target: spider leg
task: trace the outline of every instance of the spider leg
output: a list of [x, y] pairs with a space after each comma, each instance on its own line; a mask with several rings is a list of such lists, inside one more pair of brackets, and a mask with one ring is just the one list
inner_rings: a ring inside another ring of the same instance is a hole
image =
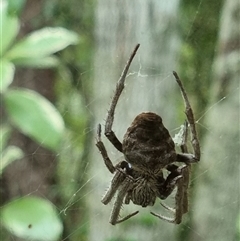
[[158, 189], [159, 191], [159, 195], [160, 199], [164, 200], [165, 199], [170, 195], [176, 186], [178, 181], [178, 180], [182, 178], [182, 176], [180, 172], [174, 171], [169, 174], [167, 178], [163, 183]]
[[110, 202], [117, 191], [119, 187], [123, 182], [126, 178], [126, 175], [123, 173], [119, 171], [117, 171], [115, 175], [113, 177], [109, 188], [104, 196], [101, 201], [102, 201], [102, 203], [106, 205]]
[[188, 121], [185, 121], [184, 126], [182, 138], [182, 142], [180, 146], [182, 153], [177, 153], [177, 157], [176, 160], [178, 162], [183, 162], [187, 164], [190, 164], [198, 162], [198, 161], [193, 154], [189, 154], [188, 151], [187, 145], [188, 133]]
[[105, 164], [108, 169], [111, 173], [114, 173], [115, 172], [115, 168], [112, 163], [109, 157], [108, 156], [106, 149], [101, 139], [101, 125], [99, 124], [97, 128], [96, 147], [97, 146], [103, 158]]
[[167, 217], [163, 215], [154, 213], [155, 212], [150, 212], [153, 216], [158, 217], [158, 218], [168, 222], [171, 223], [175, 223], [175, 219], [173, 218]]
[[139, 211], [136, 211], [128, 215], [123, 218], [117, 220], [116, 224], [120, 223], [127, 220], [132, 217], [139, 213]]
[[171, 172], [167, 178], [166, 182], [170, 180], [179, 174], [181, 174], [181, 178], [177, 180], [177, 190], [175, 198], [175, 208], [172, 208], [163, 203], [160, 204], [166, 209], [174, 213], [174, 218], [167, 217], [160, 214], [157, 214], [152, 212], [151, 214], [163, 220], [168, 221], [168, 222], [177, 224], [181, 223], [183, 214], [187, 213], [188, 211], [188, 195], [187, 191], [188, 191], [191, 164], [197, 161], [194, 156], [195, 155], [187, 154], [188, 150], [186, 145], [188, 136], [188, 122], [186, 121], [184, 125], [184, 130], [182, 140], [181, 149], [183, 153], [182, 154], [178, 154], [176, 162], [177, 161], [186, 163], [186, 165], [182, 166], [179, 167], [173, 164], [167, 165], [166, 169]]
[[183, 169], [182, 174], [183, 176], [183, 180], [181, 180], [182, 184], [181, 182], [182, 188], [182, 214], [184, 214], [188, 212], [188, 188], [190, 180], [191, 167], [192, 166], [188, 165]]
[[161, 207], [162, 205], [165, 209], [170, 211], [175, 214], [176, 213], [176, 209], [168, 206], [164, 203], [161, 202], [160, 205], [161, 203]]
[[[182, 214], [184, 214], [188, 212], [188, 188], [190, 180], [191, 165], [191, 162], [187, 163], [188, 162], [184, 162], [188, 165], [184, 167], [183, 168], [182, 170], [183, 180], [181, 180], [183, 188], [183, 201], [182, 203], [183, 207]], [[192, 154], [187, 154], [188, 152], [187, 144], [188, 136], [188, 121], [185, 121], [184, 126], [183, 136], [182, 136], [181, 151], [184, 152], [180, 155], [191, 155]], [[182, 160], [181, 159], [179, 154], [177, 158], [178, 160]], [[196, 160], [194, 157], [193, 160]]]
[[122, 144], [118, 139], [115, 134], [112, 130], [112, 127], [114, 119], [114, 114], [117, 103], [120, 96], [124, 88], [124, 84], [126, 77], [127, 74], [132, 61], [140, 45], [141, 44], [137, 44], [128, 61], [117, 83], [113, 98], [111, 103], [110, 108], [108, 112], [105, 127], [105, 134], [108, 139], [115, 147], [117, 149], [121, 152], [122, 152]]
[[127, 204], [129, 204], [131, 199], [131, 194], [132, 196], [131, 192], [128, 191], [125, 197], [124, 203]]
[[133, 183], [134, 182], [130, 179], [128, 178], [124, 178], [126, 179], [124, 180], [119, 188], [118, 194], [117, 195], [116, 200], [113, 206], [113, 209], [111, 214], [110, 221], [109, 222], [113, 225], [120, 223], [127, 220], [128, 219], [136, 215], [139, 211], [136, 211], [120, 219], [119, 220], [119, 215], [122, 205], [124, 198], [129, 189], [132, 187]]
[[187, 193], [189, 181], [189, 166], [187, 165], [182, 168], [182, 175], [183, 177], [179, 182], [177, 186], [177, 191], [175, 199], [176, 205], [176, 210], [174, 222], [177, 224], [181, 223], [183, 214], [187, 213], [188, 211], [188, 197]]
[[[165, 215], [157, 214], [151, 211], [151, 214], [159, 218], [168, 222], [177, 224], [181, 223], [182, 219], [182, 215], [188, 211], [188, 206], [187, 191], [189, 179], [189, 172], [188, 165], [186, 165], [179, 167], [175, 170], [173, 169], [178, 166], [173, 165], [169, 165], [170, 167], [169, 166], [170, 170], [172, 167], [174, 173], [181, 173], [181, 176], [174, 177], [179, 179], [176, 182], [177, 190], [175, 198], [175, 208], [172, 208], [163, 203], [160, 204], [166, 209], [174, 213], [174, 217], [173, 218], [164, 216]], [[178, 178], [178, 177], [182, 177], [180, 178]]]
[[192, 135], [192, 139], [191, 141], [193, 148], [194, 154], [194, 158], [196, 161], [197, 163], [200, 159], [200, 146], [199, 141], [197, 135], [196, 127], [195, 125], [195, 121], [192, 109], [185, 90], [181, 81], [177, 73], [174, 70], [173, 74], [178, 84], [182, 94], [185, 104], [185, 111]]
[[182, 138], [182, 142], [180, 146], [182, 153], [188, 153], [187, 143], [188, 135], [188, 123], [186, 120], [184, 123], [184, 126]]
[[128, 175], [128, 173], [130, 170], [127, 162], [125, 161], [123, 161], [119, 163], [114, 167], [116, 171], [115, 175], [113, 177], [109, 188], [104, 196], [101, 201], [102, 201], [103, 204], [107, 205], [111, 200], [119, 188], [126, 178], [131, 180], [132, 181], [133, 181], [132, 177]]
[[178, 180], [182, 178], [181, 170], [180, 170], [179, 166], [178, 166], [174, 164], [170, 164], [166, 166], [166, 169], [171, 173], [167, 176], [166, 181], [162, 175], [158, 177], [158, 183], [162, 184], [158, 186], [158, 189], [159, 193], [158, 197], [163, 200], [167, 198], [172, 192], [176, 186], [178, 181]]

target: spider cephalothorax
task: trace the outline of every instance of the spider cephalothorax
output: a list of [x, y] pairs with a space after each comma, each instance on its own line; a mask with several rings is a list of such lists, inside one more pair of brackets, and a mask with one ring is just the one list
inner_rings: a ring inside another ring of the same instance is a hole
[[[107, 116], [105, 128], [105, 135], [114, 146], [118, 150], [124, 154], [125, 160], [120, 162], [114, 166], [109, 158], [106, 150], [101, 138], [101, 128], [100, 124], [98, 125], [97, 138], [97, 146], [109, 171], [114, 174], [109, 188], [102, 200], [105, 205], [109, 203], [116, 194], [116, 198], [110, 218], [110, 223], [114, 225], [130, 218], [138, 213], [138, 211], [132, 213], [121, 219], [119, 217], [120, 210], [123, 203], [128, 204], [132, 201], [136, 205], [144, 207], [153, 206], [157, 198], [166, 199], [172, 192], [175, 187], [177, 187], [177, 191], [175, 195], [175, 208], [171, 208], [162, 203], [162, 206], [174, 213], [174, 218], [170, 218], [151, 212], [152, 215], [169, 222], [179, 224], [182, 219], [182, 215], [188, 211], [188, 200], [187, 191], [189, 182], [190, 164], [200, 161], [200, 149], [195, 126], [194, 116], [185, 91], [181, 82], [176, 72], [173, 73], [182, 93], [185, 103], [187, 120], [184, 127], [183, 142], [181, 146], [182, 153], [176, 153], [175, 149], [175, 145], [168, 131], [163, 125], [161, 117], [155, 113], [149, 112], [139, 114], [134, 120], [124, 136], [122, 144], [118, 139], [112, 129], [115, 109], [119, 98], [124, 87], [124, 83], [129, 67], [139, 47], [137, 44], [117, 84], [114, 96]], [[192, 144], [194, 154], [189, 154], [186, 146], [188, 125], [189, 125], [192, 135]], [[169, 172], [168, 176], [164, 178], [163, 171], [164, 169]], [[176, 165], [176, 163], [184, 163], [184, 165]]]

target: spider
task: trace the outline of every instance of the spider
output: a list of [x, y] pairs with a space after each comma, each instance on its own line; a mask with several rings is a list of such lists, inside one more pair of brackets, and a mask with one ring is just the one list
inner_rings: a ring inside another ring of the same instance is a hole
[[[120, 219], [120, 211], [123, 203], [128, 205], [131, 200], [133, 204], [144, 207], [153, 206], [157, 198], [164, 200], [171, 194], [175, 187], [177, 188], [175, 196], [175, 209], [161, 203], [163, 207], [173, 213], [173, 217], [166, 217], [160, 214], [149, 212], [153, 215], [168, 222], [177, 224], [181, 223], [183, 214], [188, 213], [188, 189], [190, 170], [191, 164], [200, 161], [200, 147], [195, 126], [193, 112], [186, 93], [181, 81], [176, 72], [173, 73], [182, 94], [185, 105], [185, 111], [187, 119], [184, 126], [183, 141], [181, 145], [181, 149], [182, 153], [176, 153], [175, 149], [175, 145], [168, 131], [163, 125], [161, 117], [155, 113], [147, 112], [137, 115], [125, 134], [122, 143], [118, 139], [112, 129], [115, 109], [119, 98], [124, 88], [124, 84], [128, 70], [135, 55], [140, 45], [138, 44], [132, 53], [117, 83], [114, 95], [107, 116], [105, 126], [105, 135], [117, 150], [123, 153], [125, 160], [121, 161], [114, 166], [101, 139], [101, 124], [98, 125], [97, 132], [96, 145], [100, 152], [107, 168], [114, 175], [109, 188], [102, 199], [102, 203], [106, 205], [116, 196], [109, 222], [113, 225], [123, 222], [136, 215], [139, 211], [134, 212]], [[188, 126], [190, 126], [192, 140], [193, 154], [188, 153], [186, 143], [188, 136]], [[163, 174], [164, 169], [168, 171], [169, 175], [165, 178]], [[178, 163], [183, 163], [183, 165], [175, 165]]]

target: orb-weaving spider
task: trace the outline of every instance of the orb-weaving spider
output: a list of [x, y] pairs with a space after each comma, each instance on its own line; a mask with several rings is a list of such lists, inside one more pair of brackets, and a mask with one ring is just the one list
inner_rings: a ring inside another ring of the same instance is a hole
[[[122, 218], [119, 217], [120, 210], [123, 203], [129, 204], [131, 200], [134, 204], [144, 207], [153, 206], [157, 197], [161, 199], [166, 199], [172, 192], [176, 186], [177, 190], [175, 197], [175, 208], [171, 208], [162, 203], [162, 206], [168, 210], [172, 211], [174, 215], [173, 219], [162, 215], [151, 212], [152, 215], [169, 222], [177, 224], [181, 223], [182, 217], [188, 210], [188, 198], [187, 194], [191, 164], [200, 161], [200, 148], [195, 126], [194, 116], [187, 96], [181, 81], [176, 72], [172, 72], [179, 86], [185, 103], [187, 120], [184, 126], [184, 131], [183, 142], [181, 146], [182, 153], [176, 153], [175, 149], [175, 145], [168, 131], [163, 125], [161, 117], [155, 113], [149, 112], [139, 114], [134, 120], [124, 136], [122, 144], [112, 130], [115, 109], [119, 98], [123, 89], [126, 76], [131, 63], [140, 45], [138, 44], [131, 55], [117, 83], [116, 88], [107, 116], [105, 127], [105, 135], [118, 151], [123, 153], [125, 159], [114, 166], [109, 158], [105, 147], [101, 139], [101, 127], [99, 123], [97, 133], [97, 140], [96, 144], [102, 156], [106, 166], [111, 173], [114, 174], [109, 188], [102, 200], [103, 204], [107, 205], [116, 193], [116, 200], [115, 200], [110, 218], [110, 223], [114, 225], [130, 218], [138, 213], [139, 211], [134, 212]], [[186, 145], [188, 124], [190, 127], [192, 138], [191, 142], [194, 154], [189, 154]], [[164, 179], [163, 168], [169, 172], [168, 176]], [[181, 166], [175, 165], [176, 162], [185, 163]]]

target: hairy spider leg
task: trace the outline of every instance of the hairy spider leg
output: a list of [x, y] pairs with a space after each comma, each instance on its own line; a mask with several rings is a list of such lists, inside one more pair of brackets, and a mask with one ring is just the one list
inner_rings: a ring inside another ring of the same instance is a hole
[[137, 44], [128, 61], [117, 83], [113, 98], [111, 103], [110, 108], [108, 112], [105, 124], [105, 134], [108, 139], [113, 145], [115, 148], [121, 152], [122, 152], [122, 144], [116, 136], [114, 132], [112, 130], [112, 125], [113, 125], [115, 109], [120, 96], [124, 88], [124, 85], [125, 81], [129, 68], [136, 53], [140, 45], [141, 44]]
[[187, 210], [184, 202], [185, 202], [185, 195], [184, 195], [187, 188], [187, 185], [185, 184], [186, 180], [186, 177], [188, 180], [188, 175], [189, 175], [188, 171], [188, 167], [189, 166], [185, 165], [177, 168], [177, 172], [182, 174], [179, 176], [175, 177], [178, 178], [176, 182], [177, 190], [175, 197], [175, 208], [172, 208], [163, 203], [160, 204], [166, 209], [174, 213], [174, 217], [173, 218], [164, 216], [164, 215], [153, 213], [155, 212], [149, 212], [153, 215], [163, 220], [168, 222], [177, 224], [181, 223], [183, 214], [186, 213]]
[[177, 73], [174, 70], [173, 74], [179, 87], [183, 97], [185, 105], [185, 113], [187, 117], [187, 119], [189, 123], [192, 136], [191, 142], [193, 147], [194, 154], [194, 158], [196, 161], [197, 163], [200, 159], [200, 156], [201, 154], [199, 141], [197, 135], [194, 116], [188, 97], [184, 88], [182, 82], [179, 77]]
[[178, 181], [182, 178], [182, 174], [181, 171], [177, 165], [171, 164], [166, 167], [166, 169], [171, 172], [170, 173], [167, 177], [165, 182], [163, 176], [162, 178], [163, 180], [159, 182], [164, 184], [159, 187], [159, 191], [160, 195], [159, 194], [160, 199], [164, 200], [165, 199], [171, 194], [176, 186]]
[[106, 149], [101, 139], [101, 125], [99, 124], [97, 128], [97, 132], [96, 145], [98, 148], [103, 158], [105, 164], [108, 169], [111, 173], [114, 173], [115, 172], [115, 168], [112, 163], [112, 162], [109, 157], [107, 153]]
[[119, 215], [122, 205], [124, 198], [126, 195], [128, 191], [128, 190], [132, 188], [133, 182], [131, 179], [127, 178], [125, 178], [125, 179], [121, 184], [119, 188], [117, 196], [115, 201], [113, 207], [111, 215], [110, 220], [109, 222], [113, 225], [120, 223], [127, 220], [132, 217], [139, 213], [139, 211], [136, 211], [120, 219], [119, 220]]
[[[179, 167], [173, 164], [169, 165], [168, 165], [166, 169], [171, 172], [168, 177], [167, 179], [170, 178], [170, 180], [172, 175], [178, 176], [176, 175], [181, 175], [181, 179], [178, 184], [179, 188], [178, 192], [181, 193], [181, 187], [182, 189], [182, 198], [177, 198], [183, 202], [181, 203], [180, 203], [176, 201], [176, 207], [182, 206], [182, 208], [178, 209], [178, 210], [174, 208], [168, 207], [166, 204], [162, 203], [160, 204], [168, 210], [173, 211], [177, 214], [175, 215], [178, 217], [188, 212], [188, 189], [190, 178], [191, 167], [191, 163], [186, 162], [185, 161], [186, 165]], [[184, 126], [182, 138], [182, 142], [180, 146], [181, 150], [184, 154], [188, 152], [187, 144], [188, 136], [188, 123], [189, 122], [185, 121]], [[180, 217], [175, 219], [180, 220]], [[179, 162], [179, 155], [178, 157], [177, 156]]]
[[193, 154], [188, 153], [187, 143], [188, 137], [188, 126], [189, 124], [187, 120], [184, 122], [184, 126], [182, 138], [182, 142], [180, 146], [182, 153], [177, 153], [177, 157], [176, 161], [179, 162], [183, 162], [188, 165], [198, 162], [198, 159], [194, 157], [196, 156]]
[[[200, 161], [201, 153], [200, 145], [199, 142], [198, 138], [195, 124], [195, 120], [192, 108], [189, 101], [187, 94], [184, 88], [181, 80], [176, 72], [174, 70], [173, 74], [180, 89], [185, 105], [185, 112], [187, 119], [186, 123], [185, 121], [184, 129], [183, 142], [181, 146], [181, 149], [183, 153], [182, 155], [189, 155], [188, 152], [187, 148], [188, 128], [188, 122], [190, 127], [192, 138], [191, 137], [191, 142], [193, 149], [194, 155], [193, 159], [196, 162]], [[183, 177], [184, 177], [182, 181], [185, 186], [183, 196], [183, 213], [187, 213], [188, 211], [188, 194], [187, 192], [190, 179], [191, 165], [191, 161], [184, 170]]]
[[[185, 167], [183, 174], [182, 172], [183, 178], [183, 185], [185, 185], [183, 192], [183, 211], [182, 209], [183, 214], [187, 213], [188, 211], [188, 188], [190, 180], [191, 166], [191, 164], [187, 164], [186, 169]], [[184, 129], [182, 138], [182, 142], [180, 147], [182, 152], [184, 153], [188, 153], [187, 143], [188, 137], [188, 121], [185, 121], [184, 125]]]
[[[188, 194], [187, 192], [189, 183], [190, 169], [191, 162], [184, 162], [188, 164], [180, 167], [176, 166], [178, 165], [171, 164], [166, 167], [167, 170], [171, 172], [167, 178], [166, 183], [170, 182], [173, 178], [174, 176], [179, 177], [175, 182], [175, 184], [177, 187], [177, 191], [175, 197], [175, 208], [172, 208], [161, 202], [161, 205], [166, 209], [170, 211], [174, 214], [174, 218], [163, 216], [165, 215], [158, 214], [151, 212], [151, 214], [163, 220], [168, 221], [168, 222], [177, 224], [181, 223], [183, 214], [187, 213], [188, 211]], [[188, 123], [186, 120], [184, 124], [184, 129], [183, 133], [181, 146], [180, 146], [183, 153], [188, 152], [187, 148], [188, 130]], [[182, 155], [178, 154], [177, 159], [179, 161], [185, 160], [185, 156], [180, 156]], [[174, 182], [170, 185], [174, 188]], [[188, 158], [191, 159], [193, 155]]]
[[[177, 73], [173, 71], [173, 74], [180, 89], [185, 105], [185, 111], [187, 119], [184, 125], [183, 141], [181, 147], [182, 153], [177, 155], [177, 161], [186, 163], [187, 164], [176, 169], [181, 172], [181, 177], [177, 182], [177, 190], [175, 198], [175, 208], [168, 207], [166, 204], [162, 203], [161, 204], [164, 208], [174, 213], [174, 218], [167, 217], [151, 212], [151, 214], [159, 218], [169, 222], [177, 224], [181, 223], [183, 214], [188, 213], [188, 194], [187, 192], [189, 184], [191, 164], [200, 161], [200, 145], [198, 139], [193, 112], [185, 90], [181, 81]], [[194, 155], [188, 153], [187, 147], [188, 129], [188, 123], [189, 123], [192, 136], [191, 142], [193, 147]], [[171, 174], [175, 175], [174, 174], [175, 170], [173, 169], [178, 166], [173, 165], [169, 165], [167, 168], [171, 173], [169, 176], [171, 180]]]
[[103, 158], [105, 164], [109, 171], [112, 173], [116, 172], [111, 182], [111, 185], [102, 199], [102, 203], [106, 205], [111, 201], [118, 189], [118, 192], [116, 200], [114, 204], [110, 219], [110, 223], [113, 225], [124, 221], [136, 215], [139, 211], [134, 212], [128, 215], [123, 218], [119, 219], [119, 215], [122, 204], [127, 192], [131, 187], [133, 182], [132, 178], [125, 173], [131, 168], [129, 167], [127, 162], [123, 161], [119, 163], [116, 167], [114, 167], [109, 157], [108, 156], [106, 149], [102, 141], [101, 140], [101, 126], [99, 123], [97, 130], [97, 140], [96, 145], [98, 148]]
[[102, 203], [106, 205], [111, 201], [119, 187], [123, 182], [126, 178], [126, 174], [123, 173], [119, 171], [116, 171], [115, 175], [113, 177], [109, 188], [104, 196], [101, 201], [102, 201]]

